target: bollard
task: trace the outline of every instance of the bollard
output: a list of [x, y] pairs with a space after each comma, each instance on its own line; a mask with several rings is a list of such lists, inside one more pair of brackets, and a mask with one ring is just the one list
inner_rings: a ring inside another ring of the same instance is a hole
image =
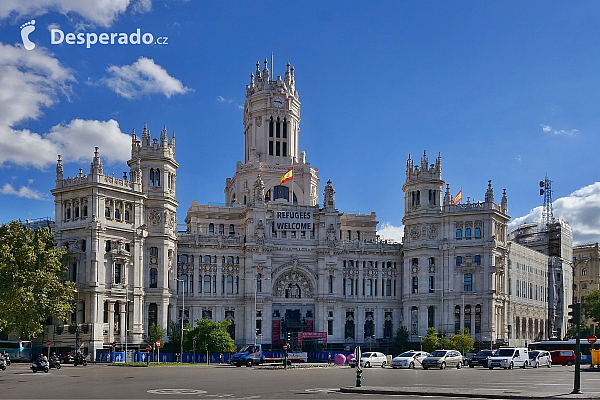
[[359, 366], [356, 371], [356, 387], [361, 387], [362, 385], [362, 371]]

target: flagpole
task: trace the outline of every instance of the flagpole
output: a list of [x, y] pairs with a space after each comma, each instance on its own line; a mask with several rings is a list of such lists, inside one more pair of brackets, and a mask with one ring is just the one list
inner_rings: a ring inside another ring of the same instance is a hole
[[[292, 163], [292, 168], [291, 166], [292, 171], [291, 188], [291, 203], [293, 206], [293, 196], [294, 192], [293, 188], [294, 178], [293, 165]], [[291, 162], [293, 163], [293, 161]]]

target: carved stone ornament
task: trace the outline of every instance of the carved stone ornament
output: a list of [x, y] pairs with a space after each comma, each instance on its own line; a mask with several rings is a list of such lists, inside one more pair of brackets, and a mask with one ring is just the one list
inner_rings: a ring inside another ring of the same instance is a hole
[[259, 116], [255, 118], [255, 122], [258, 128], [259, 127], [262, 125], [262, 116]]
[[295, 298], [308, 298], [313, 297], [314, 290], [310, 280], [304, 273], [298, 270], [293, 269], [278, 277], [274, 286], [274, 297]]
[[429, 273], [435, 273], [435, 265], [430, 265], [429, 268]]
[[160, 212], [156, 210], [150, 210], [148, 216], [148, 221], [150, 225], [156, 226], [159, 224], [160, 224], [162, 218]]
[[417, 226], [412, 226], [410, 229], [410, 235], [412, 239], [417, 239], [420, 237], [421, 233], [420, 228]]
[[435, 225], [431, 225], [429, 229], [429, 238], [434, 239], [437, 237], [437, 229]]
[[414, 274], [418, 274], [418, 266], [414, 265], [411, 268], [411, 273]]

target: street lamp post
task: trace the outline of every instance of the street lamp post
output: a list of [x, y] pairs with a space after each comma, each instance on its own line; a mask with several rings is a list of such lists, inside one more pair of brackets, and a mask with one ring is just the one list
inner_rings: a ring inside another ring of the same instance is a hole
[[182, 308], [181, 323], [181, 327], [180, 348], [180, 362], [184, 361], [183, 360], [183, 344], [184, 328], [185, 306], [185, 287], [183, 283], [185, 281], [182, 279], [176, 278], [177, 281], [182, 283]]
[[262, 279], [266, 280], [270, 280], [270, 278], [266, 278], [261, 276], [261, 274], [257, 273], [256, 276], [255, 286], [254, 307], [254, 342], [256, 345], [258, 333], [257, 330], [258, 330], [257, 325], [257, 296], [259, 289], [259, 282], [260, 284], [260, 288], [262, 293]]

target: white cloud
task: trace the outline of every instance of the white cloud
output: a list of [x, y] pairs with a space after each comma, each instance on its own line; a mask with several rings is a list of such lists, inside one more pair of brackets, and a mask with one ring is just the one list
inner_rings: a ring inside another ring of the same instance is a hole
[[217, 102], [226, 103], [232, 103], [233, 101], [233, 99], [227, 99], [222, 96], [218, 96], [216, 100]]
[[[553, 203], [553, 214], [555, 218], [559, 218], [568, 223], [573, 228], [574, 242], [579, 244], [583, 243], [600, 242], [600, 181], [596, 183], [586, 186], [572, 193], [568, 196], [557, 199]], [[527, 215], [516, 218], [511, 221], [509, 225], [509, 230], [523, 223], [537, 222], [541, 219], [542, 209], [542, 205], [531, 210]]]
[[379, 225], [377, 230], [377, 234], [379, 235], [382, 240], [389, 240], [394, 241], [399, 243], [403, 241], [402, 240], [404, 233], [404, 226], [394, 226], [389, 222], [385, 222]]
[[43, 200], [47, 199], [47, 195], [40, 192], [27, 186], [23, 186], [17, 190], [10, 184], [6, 183], [3, 187], [0, 188], [0, 194], [7, 195], [13, 195], [19, 197], [32, 199], [39, 200]]
[[119, 95], [127, 99], [132, 99], [137, 98], [143, 95], [158, 94], [163, 94], [168, 98], [176, 94], [184, 94], [193, 90], [184, 86], [181, 81], [169, 75], [166, 70], [151, 59], [141, 57], [131, 65], [117, 66], [113, 65], [107, 68], [109, 76], [100, 80]]
[[[73, 14], [77, 14], [89, 21], [100, 26], [107, 27], [111, 25], [117, 19], [120, 14], [124, 13], [133, 0], [95, 0], [91, 1], [73, 0], [2, 0], [0, 3], [0, 19], [11, 17], [39, 16], [52, 11], [55, 11], [68, 16]], [[151, 10], [151, 0], [140, 0], [134, 4], [134, 12], [145, 12]]]
[[553, 129], [552, 127], [547, 125], [541, 124], [542, 130], [547, 133], [551, 132], [555, 135], [566, 135], [571, 137], [575, 135], [575, 134], [579, 132], [580, 131], [576, 129], [566, 130], [563, 129], [559, 130]]
[[71, 93], [71, 84], [75, 79], [71, 70], [61, 65], [55, 57], [40, 46], [29, 52], [20, 46], [13, 46], [0, 43], [0, 117], [0, 167], [9, 164], [33, 167], [43, 169], [55, 163], [57, 154], [63, 155], [64, 162], [87, 160], [91, 157], [90, 146], [117, 149], [107, 155], [106, 162], [128, 160], [129, 152], [125, 151], [130, 145], [130, 137], [121, 132], [116, 121], [89, 121], [78, 119], [52, 127], [49, 133], [44, 135], [25, 129], [15, 129], [16, 124], [40, 117], [43, 108], [52, 106], [57, 103], [61, 94], [68, 97]]
[[[60, 124], [52, 127], [50, 131], [44, 138], [55, 144], [65, 162], [76, 162], [89, 161], [92, 156], [91, 152], [95, 146], [100, 147], [100, 154], [102, 161], [110, 164], [125, 161], [129, 159], [131, 154], [131, 137], [120, 130], [118, 122], [114, 120], [103, 121], [75, 119], [67, 124]], [[102, 149], [108, 150], [103, 154]]]

